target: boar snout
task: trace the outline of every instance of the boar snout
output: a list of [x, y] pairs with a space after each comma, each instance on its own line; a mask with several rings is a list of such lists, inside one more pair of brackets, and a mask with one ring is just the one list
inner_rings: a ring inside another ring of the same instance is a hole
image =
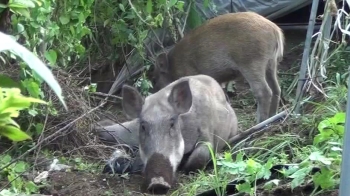
[[145, 178], [143, 185], [144, 192], [145, 191], [147, 191], [154, 194], [166, 194], [171, 187], [173, 183], [174, 179], [174, 171], [169, 159], [167, 158], [163, 155], [158, 153], [154, 153], [147, 162], [144, 172]]

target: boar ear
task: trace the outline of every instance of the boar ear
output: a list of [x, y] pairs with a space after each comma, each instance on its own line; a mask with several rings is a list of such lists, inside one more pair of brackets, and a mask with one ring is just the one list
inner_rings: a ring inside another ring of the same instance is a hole
[[156, 60], [156, 68], [160, 70], [159, 71], [164, 73], [168, 73], [168, 60], [167, 53], [164, 52], [164, 53], [159, 54]]
[[123, 85], [122, 90], [122, 97], [123, 99], [122, 104], [124, 112], [129, 118], [138, 118], [142, 110], [142, 106], [144, 102], [144, 101], [141, 95], [135, 88], [128, 85]]
[[171, 92], [168, 98], [168, 100], [171, 105], [178, 114], [185, 113], [191, 108], [192, 104], [192, 94], [190, 89], [189, 82], [188, 80], [183, 80], [185, 81], [180, 82], [173, 87]]

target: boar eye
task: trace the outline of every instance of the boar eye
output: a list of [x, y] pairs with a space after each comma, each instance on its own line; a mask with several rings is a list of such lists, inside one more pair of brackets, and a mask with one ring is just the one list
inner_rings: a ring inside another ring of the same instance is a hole
[[175, 124], [175, 119], [176, 121], [175, 117], [174, 117], [170, 119], [170, 127], [173, 128]]
[[142, 131], [145, 131], [146, 129], [146, 123], [144, 122], [142, 122], [140, 123]]

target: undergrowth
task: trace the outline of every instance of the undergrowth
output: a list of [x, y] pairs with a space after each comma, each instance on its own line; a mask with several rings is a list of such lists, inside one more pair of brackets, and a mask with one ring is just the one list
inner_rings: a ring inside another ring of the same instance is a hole
[[[180, 188], [171, 195], [176, 195], [189, 193], [196, 194], [213, 188], [217, 195], [225, 195], [226, 186], [235, 179], [237, 193], [243, 193], [249, 195], [258, 195], [258, 193], [272, 193], [283, 186], [286, 192], [276, 194], [290, 194], [300, 187], [310, 185], [311, 189], [308, 193], [299, 194], [319, 195], [327, 191], [338, 190], [340, 181], [340, 172], [342, 156], [342, 147], [344, 139], [346, 108], [349, 75], [348, 69], [349, 51], [344, 41], [344, 35], [339, 42], [331, 41], [323, 37], [325, 33], [322, 27], [309, 59], [308, 70], [308, 96], [302, 101], [306, 111], [301, 115], [291, 115], [282, 124], [271, 126], [265, 133], [248, 140], [212, 157], [213, 162], [215, 166], [212, 171], [207, 174], [201, 173], [195, 175], [185, 183], [180, 184]], [[286, 91], [287, 99], [292, 99], [296, 85], [297, 77], [290, 79], [283, 77], [280, 82], [285, 84], [289, 82], [290, 86]], [[289, 165], [278, 170], [276, 174], [272, 174], [270, 169], [277, 165]], [[245, 118], [244, 114], [238, 113], [239, 118]], [[324, 47], [328, 50], [328, 55], [324, 55]], [[320, 67], [319, 72], [315, 71], [316, 67]], [[331, 42], [331, 50], [327, 49]]]
[[[334, 94], [334, 88], [341, 89], [346, 88], [345, 83], [342, 83], [335, 86], [327, 88], [326, 93], [330, 96], [327, 100], [318, 103], [314, 105], [314, 112], [301, 117], [290, 117], [283, 125], [275, 126], [266, 132], [271, 132], [245, 142], [245, 144], [229, 150], [216, 156], [212, 156], [215, 164], [213, 171], [208, 173], [201, 172], [186, 180], [172, 195], [178, 195], [181, 193], [194, 195], [212, 189], [216, 190], [217, 195], [224, 195], [225, 189], [227, 184], [234, 180], [244, 180], [245, 182], [236, 186], [238, 192], [256, 196], [256, 191], [270, 191], [282, 185], [287, 183], [291, 191], [302, 185], [308, 184], [312, 184], [314, 188], [310, 195], [317, 195], [327, 190], [334, 190], [338, 188], [340, 176], [340, 172], [345, 121], [345, 112], [344, 107], [335, 107], [346, 100], [347, 94], [346, 89]], [[271, 175], [270, 169], [275, 165], [283, 165], [286, 164], [292, 164], [289, 168], [278, 171], [279, 176]], [[255, 187], [255, 183], [260, 179], [266, 180], [263, 184]], [[318, 172], [312, 174], [311, 171], [315, 168], [319, 168]]]
[[[0, 102], [0, 134], [7, 138], [1, 137], [0, 150], [0, 195], [28, 194], [39, 193], [49, 182], [34, 183], [33, 175], [37, 176], [40, 171], [45, 169], [36, 167], [39, 156], [45, 156], [49, 165], [56, 157], [61, 164], [74, 165], [74, 169], [95, 174], [101, 171], [101, 160], [106, 160], [114, 148], [99, 144], [89, 126], [107, 112], [99, 104], [95, 95], [96, 85], [92, 83], [91, 76], [93, 70], [104, 69], [98, 65], [123, 65], [133, 51], [138, 51], [146, 68], [132, 83], [139, 88], [143, 95], [148, 95], [152, 85], [146, 74], [152, 64], [152, 60], [148, 57], [144, 42], [149, 35], [155, 33], [155, 29], [164, 27], [170, 30], [173, 40], [179, 40], [186, 26], [192, 28], [203, 23], [194, 6], [184, 9], [185, 2], [174, 0], [151, 0], [93, 1], [16, 0], [0, 4], [0, 15], [6, 18], [0, 26], [5, 28], [6, 32], [50, 67], [57, 80], [45, 80], [44, 72], [32, 62], [28, 62], [11, 51], [2, 51], [0, 58]], [[324, 55], [324, 50], [318, 49], [330, 45], [324, 37], [320, 36], [309, 62], [311, 72], [308, 77], [309, 85], [307, 98], [303, 102], [306, 112], [299, 116], [292, 115], [283, 123], [271, 126], [266, 132], [229, 148], [225, 152], [216, 154], [210, 148], [214, 166], [212, 170], [200, 172], [191, 176], [184, 176], [179, 188], [172, 195], [186, 194], [193, 195], [213, 188], [218, 195], [224, 195], [226, 185], [233, 180], [243, 180], [236, 187], [238, 192], [254, 196], [260, 191], [271, 191], [285, 184], [291, 191], [308, 184], [313, 185], [310, 195], [318, 195], [325, 191], [337, 189], [339, 184], [342, 145], [343, 141], [347, 94], [349, 54], [344, 35], [341, 41], [333, 44], [328, 55]], [[255, 110], [253, 98], [244, 95], [242, 99], [237, 100], [233, 105], [240, 107], [239, 125], [241, 130], [249, 128], [255, 120], [247, 110]], [[295, 73], [299, 66], [294, 66], [288, 73], [293, 77], [283, 77], [280, 83], [288, 86], [283, 90], [288, 102], [293, 102], [297, 79]], [[56, 87], [53, 94], [44, 82], [49, 82], [49, 88], [57, 81], [62, 88], [68, 110], [58, 104], [61, 99]], [[280, 169], [277, 176], [272, 174], [270, 170], [273, 166], [290, 164], [288, 168]], [[228, 92], [234, 92], [234, 83], [229, 83]], [[187, 25], [180, 24], [179, 19], [185, 16]], [[324, 76], [324, 81], [316, 79], [318, 74]], [[96, 161], [92, 163], [84, 159], [88, 157]], [[266, 180], [258, 185], [259, 179]], [[12, 92], [15, 96], [11, 97], [7, 94]], [[6, 45], [3, 39], [0, 46]], [[208, 5], [210, 0], [203, 3]], [[313, 173], [314, 168], [319, 169]]]

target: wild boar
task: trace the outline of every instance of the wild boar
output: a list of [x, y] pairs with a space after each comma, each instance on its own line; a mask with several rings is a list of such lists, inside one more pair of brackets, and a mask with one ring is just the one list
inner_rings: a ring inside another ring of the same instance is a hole
[[283, 56], [285, 39], [282, 30], [274, 23], [259, 14], [252, 12], [238, 12], [220, 15], [207, 21], [202, 25], [194, 29], [187, 34], [167, 52], [162, 53], [157, 57], [153, 72], [153, 76], [154, 92], [155, 92], [177, 79], [186, 76], [201, 74], [208, 75], [212, 77], [220, 83], [227, 82], [234, 79], [235, 75], [240, 73], [248, 82], [253, 94], [257, 101], [257, 122], [259, 123], [276, 114], [278, 109], [281, 90], [278, 82], [277, 71], [277, 67]]
[[[237, 116], [227, 100], [224, 92], [219, 83], [211, 77], [206, 75], [197, 75], [191, 76], [183, 77], [171, 83], [156, 93], [148, 96], [144, 99], [138, 91], [133, 87], [127, 85], [123, 85], [122, 90], [122, 102], [123, 110], [127, 117], [139, 120], [139, 148], [140, 156], [144, 166], [143, 172], [145, 179], [143, 185], [144, 189], [153, 192], [165, 192], [170, 188], [175, 179], [175, 174], [178, 169], [182, 170], [186, 173], [200, 169], [204, 169], [211, 157], [208, 147], [203, 142], [209, 143], [215, 152], [219, 151], [224, 148], [227, 141], [232, 137], [237, 134]], [[178, 168], [181, 162], [182, 167]]]

